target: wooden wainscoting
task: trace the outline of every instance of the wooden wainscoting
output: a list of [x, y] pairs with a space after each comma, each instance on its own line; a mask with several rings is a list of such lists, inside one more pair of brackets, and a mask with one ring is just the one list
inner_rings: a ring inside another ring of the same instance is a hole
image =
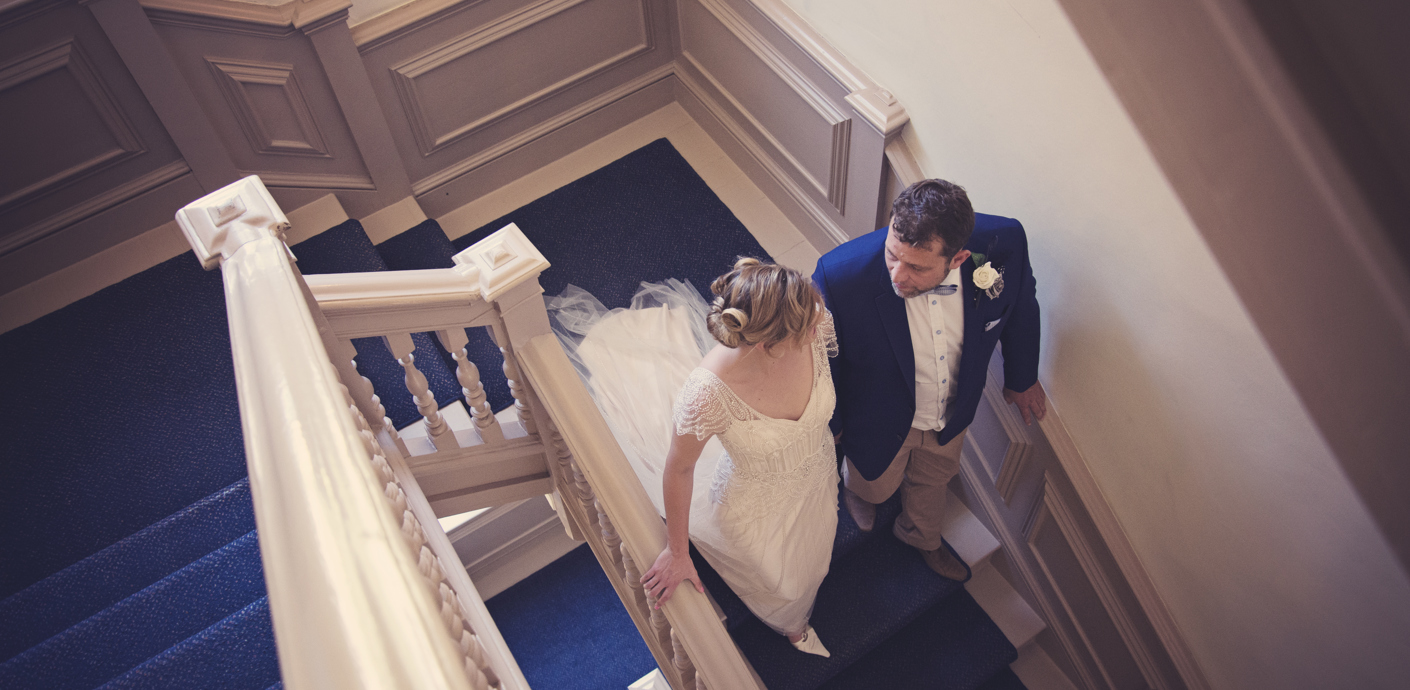
[[996, 352], [991, 363], [986, 390], [968, 434], [963, 456], [959, 495], [1001, 541], [1003, 551], [994, 564], [1049, 625], [1036, 640], [1073, 682], [1085, 690], [1183, 690], [1193, 685], [1185, 682], [1056, 454], [1039, 426], [1026, 426], [1016, 409], [1002, 400], [1002, 355]]

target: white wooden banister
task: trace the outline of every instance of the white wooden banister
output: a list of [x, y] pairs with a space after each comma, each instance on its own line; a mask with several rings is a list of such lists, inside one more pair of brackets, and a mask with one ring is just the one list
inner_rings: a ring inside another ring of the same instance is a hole
[[[713, 688], [763, 688], [726, 630], [710, 600], [688, 587], [680, 587], [664, 607], [664, 620], [659, 619], [654, 608], [641, 609], [645, 599], [635, 578], [620, 576], [624, 572], [639, 578], [640, 564], [653, 563], [666, 544], [665, 526], [578, 375], [553, 334], [538, 335], [518, 346], [519, 355], [538, 403], [544, 407], [550, 419], [575, 468], [582, 473], [587, 485], [566, 490], [574, 496], [564, 502], [577, 508], [573, 511], [581, 529], [592, 523], [607, 538], [598, 540], [606, 554], [598, 554], [623, 600], [656, 653], [664, 645], [671, 668], [663, 663], [662, 670], [674, 676], [672, 688], [698, 687], [694, 676], [701, 673]], [[618, 549], [624, 558], [622, 572], [608, 560]], [[610, 517], [599, 521], [598, 513]]]
[[185, 207], [177, 217], [203, 264], [222, 268], [242, 424], [264, 569], [284, 684], [290, 688], [470, 688], [462, 654], [445, 630], [435, 601], [402, 533], [400, 518], [392, 513], [325, 348], [288, 251], [275, 232], [287, 221], [256, 177], [244, 179]]

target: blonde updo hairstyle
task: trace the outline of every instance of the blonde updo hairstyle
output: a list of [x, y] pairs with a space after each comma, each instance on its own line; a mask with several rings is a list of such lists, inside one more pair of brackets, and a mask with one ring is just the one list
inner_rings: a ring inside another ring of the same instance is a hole
[[821, 318], [823, 307], [822, 297], [810, 280], [797, 271], [780, 265], [764, 263], [755, 258], [740, 257], [731, 271], [717, 278], [710, 287], [715, 297], [706, 320], [711, 334], [720, 343], [731, 348], [761, 344], [767, 349], [781, 343], [806, 341]]

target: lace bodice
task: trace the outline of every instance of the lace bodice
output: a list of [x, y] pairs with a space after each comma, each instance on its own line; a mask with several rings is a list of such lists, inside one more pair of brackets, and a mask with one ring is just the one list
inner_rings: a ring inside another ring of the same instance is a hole
[[789, 501], [815, 488], [817, 482], [836, 482], [835, 460], [828, 423], [836, 402], [827, 357], [837, 355], [837, 343], [830, 313], [819, 326], [811, 347], [813, 359], [813, 384], [806, 407], [798, 420], [778, 419], [765, 416], [744, 402], [718, 376], [703, 368], [697, 368], [688, 376], [674, 407], [674, 423], [678, 434], [694, 433], [701, 440], [718, 434], [726, 452], [716, 471], [711, 488], [711, 500], [746, 514], [769, 510], [770, 505]]

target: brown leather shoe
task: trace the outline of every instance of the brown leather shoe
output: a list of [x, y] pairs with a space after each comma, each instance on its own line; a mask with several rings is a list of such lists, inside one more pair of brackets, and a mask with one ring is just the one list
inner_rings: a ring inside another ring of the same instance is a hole
[[967, 581], [970, 572], [967, 566], [943, 546], [929, 551], [920, 551], [926, 564], [935, 572], [943, 577], [960, 582]]
[[869, 532], [873, 530], [876, 516], [876, 506], [864, 500], [858, 495], [844, 487], [842, 491], [842, 500], [852, 518], [862, 532]]

